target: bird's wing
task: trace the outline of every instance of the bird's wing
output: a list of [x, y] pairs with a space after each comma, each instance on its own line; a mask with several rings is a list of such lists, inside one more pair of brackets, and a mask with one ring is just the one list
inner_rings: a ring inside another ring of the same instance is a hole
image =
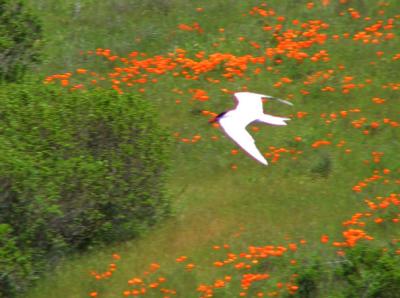
[[238, 93], [234, 93], [234, 97], [237, 103], [236, 107], [236, 111], [237, 110], [248, 115], [255, 115], [259, 114], [263, 112], [263, 107], [262, 98], [257, 94], [249, 92], [236, 92]]
[[280, 99], [281, 98], [271, 97], [271, 99], [274, 99], [282, 103], [293, 106], [293, 103], [286, 100]]
[[264, 97], [270, 99], [276, 100], [282, 103], [293, 106], [293, 103], [289, 101], [285, 100], [275, 97], [268, 95], [258, 94], [262, 97]]
[[221, 119], [220, 124], [223, 129], [228, 136], [238, 145], [246, 152], [252, 157], [264, 165], [268, 165], [268, 163], [256, 146], [253, 138], [247, 131], [244, 126], [238, 125], [229, 119]]

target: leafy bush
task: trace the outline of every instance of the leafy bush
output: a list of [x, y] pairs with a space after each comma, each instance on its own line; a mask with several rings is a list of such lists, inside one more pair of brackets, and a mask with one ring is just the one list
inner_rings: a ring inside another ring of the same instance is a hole
[[16, 81], [22, 76], [29, 65], [38, 61], [41, 48], [40, 41], [42, 37], [42, 29], [38, 19], [25, 9], [22, 1], [8, 0], [0, 0], [0, 81]]
[[321, 279], [321, 270], [320, 261], [316, 259], [317, 260], [313, 260], [315, 263], [304, 268], [301, 275], [297, 278], [297, 282], [299, 286], [299, 289], [297, 293], [300, 297], [305, 297], [303, 298], [312, 297], [316, 297], [318, 292], [318, 285]]
[[[295, 272], [297, 275], [296, 282], [299, 288], [294, 297], [358, 297], [375, 298], [382, 297], [393, 298], [397, 297], [400, 292], [400, 258], [393, 247], [385, 250], [377, 248], [360, 245], [348, 250], [345, 256], [333, 261], [324, 261], [321, 257], [315, 256], [309, 260], [310, 265], [303, 266]], [[335, 293], [329, 292], [325, 289], [334, 289]]]
[[349, 251], [347, 258], [349, 262], [344, 262], [337, 272], [337, 276], [345, 281], [344, 293], [345, 297], [365, 297], [369, 298], [378, 297], [393, 298], [398, 297], [400, 290], [400, 260], [399, 256], [395, 254], [394, 250], [383, 251], [380, 249], [372, 249], [361, 246]]
[[[154, 110], [146, 100], [133, 95], [119, 95], [113, 91], [75, 92], [69, 93], [58, 88], [33, 83], [23, 85], [11, 84], [0, 91], [0, 222], [9, 227], [0, 237], [1, 246], [12, 245], [16, 250], [31, 251], [31, 261], [36, 265], [45, 259], [47, 263], [52, 263], [65, 253], [84, 248], [93, 244], [128, 239], [136, 236], [168, 214], [169, 206], [164, 187], [165, 173], [168, 166], [168, 137], [158, 124]], [[15, 240], [11, 242], [4, 240], [6, 236]], [[8, 281], [8, 276], [0, 273]]]
[[324, 152], [320, 152], [317, 156], [316, 155], [314, 160], [311, 164], [310, 172], [314, 175], [321, 177], [326, 178], [331, 174], [332, 170], [332, 162], [331, 158], [328, 153]]
[[29, 282], [31, 269], [30, 264], [30, 257], [28, 253], [24, 253], [17, 247], [15, 238], [11, 236], [12, 230], [10, 226], [6, 224], [0, 224], [0, 297], [12, 297], [19, 288], [24, 288]]

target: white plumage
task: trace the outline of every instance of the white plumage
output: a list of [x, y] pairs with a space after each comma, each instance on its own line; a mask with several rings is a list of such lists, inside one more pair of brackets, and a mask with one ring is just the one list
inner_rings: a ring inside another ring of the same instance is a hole
[[246, 131], [246, 126], [252, 122], [257, 121], [272, 125], [281, 125], [279, 126], [287, 125], [286, 121], [291, 120], [288, 118], [280, 117], [264, 114], [263, 109], [263, 105], [262, 98], [274, 99], [286, 104], [292, 105], [292, 103], [281, 99], [266, 95], [249, 92], [238, 92], [233, 94], [237, 102], [235, 109], [224, 112], [215, 117], [214, 121], [218, 121], [220, 125], [228, 136], [239, 146], [244, 150], [252, 157], [264, 165], [268, 165], [268, 162], [260, 152], [256, 146], [253, 137]]

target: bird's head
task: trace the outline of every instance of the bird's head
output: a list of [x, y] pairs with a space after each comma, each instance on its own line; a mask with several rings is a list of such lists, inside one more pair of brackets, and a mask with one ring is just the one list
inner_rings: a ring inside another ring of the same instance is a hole
[[228, 112], [226, 111], [224, 112], [223, 112], [219, 114], [213, 118], [209, 120], [209, 123], [212, 123], [219, 122], [219, 121], [223, 116], [224, 118], [224, 115]]

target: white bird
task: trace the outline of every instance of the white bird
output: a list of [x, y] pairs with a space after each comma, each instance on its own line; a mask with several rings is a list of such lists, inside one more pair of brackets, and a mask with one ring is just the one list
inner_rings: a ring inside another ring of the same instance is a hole
[[225, 132], [232, 140], [252, 157], [264, 165], [268, 165], [267, 161], [257, 148], [253, 138], [246, 129], [247, 125], [255, 121], [261, 122], [272, 125], [278, 125], [283, 126], [288, 124], [284, 121], [287, 121], [291, 118], [278, 117], [266, 114], [263, 111], [263, 98], [273, 99], [286, 104], [293, 105], [291, 102], [281, 99], [266, 95], [249, 92], [238, 92], [233, 94], [237, 103], [235, 109], [229, 110], [219, 114], [209, 122], [218, 122]]

